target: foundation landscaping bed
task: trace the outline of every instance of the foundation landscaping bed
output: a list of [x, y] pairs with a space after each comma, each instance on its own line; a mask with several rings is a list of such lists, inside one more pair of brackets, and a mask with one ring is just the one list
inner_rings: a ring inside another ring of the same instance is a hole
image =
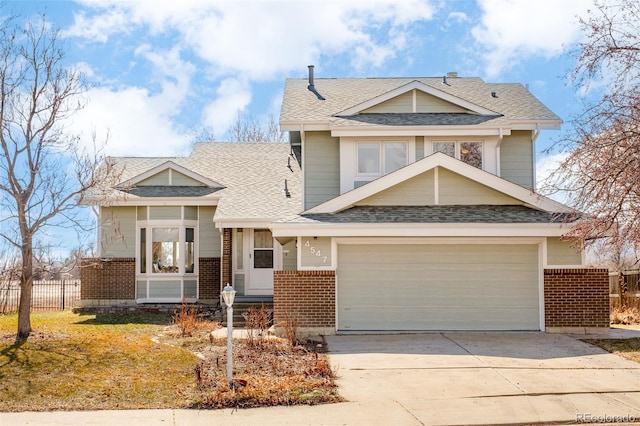
[[25, 343], [15, 343], [16, 315], [0, 315], [0, 411], [94, 410], [113, 409], [256, 407], [262, 406], [329, 403], [342, 401], [337, 391], [334, 372], [326, 354], [309, 350], [313, 345], [307, 347], [293, 344], [288, 340], [268, 336], [265, 330], [257, 330], [246, 339], [234, 339], [234, 380], [230, 386], [226, 379], [226, 338], [214, 338], [210, 332], [220, 327], [218, 323], [201, 320], [192, 312], [183, 309], [182, 314], [172, 316], [167, 314], [75, 314], [69, 311], [32, 314], [32, 325], [35, 331]]

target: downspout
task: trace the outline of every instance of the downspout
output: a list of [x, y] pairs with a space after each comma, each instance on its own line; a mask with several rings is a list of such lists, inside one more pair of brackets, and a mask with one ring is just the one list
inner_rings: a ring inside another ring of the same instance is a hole
[[301, 198], [302, 202], [301, 211], [305, 211], [305, 204], [306, 206], [305, 199], [306, 190], [305, 181], [305, 172], [306, 168], [304, 162], [305, 164], [305, 136], [304, 125], [302, 122], [300, 125], [301, 155], [301, 167], [302, 189]]
[[503, 128], [499, 128], [499, 135], [496, 150], [496, 175], [501, 178], [501, 151], [500, 149], [504, 136]]
[[532, 188], [534, 192], [536, 191], [537, 181], [537, 177], [536, 168], [537, 164], [536, 154], [535, 143], [540, 134], [539, 125], [540, 124], [536, 124], [536, 127], [533, 133], [532, 142], [532, 146], [533, 176]]

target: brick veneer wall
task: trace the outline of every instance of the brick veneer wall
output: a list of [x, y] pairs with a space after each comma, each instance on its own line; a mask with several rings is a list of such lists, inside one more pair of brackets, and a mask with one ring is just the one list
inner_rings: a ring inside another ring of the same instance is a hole
[[135, 258], [116, 258], [103, 260], [98, 258], [87, 258], [82, 260], [81, 265], [81, 300], [93, 299], [94, 300], [120, 300], [135, 299]]
[[544, 269], [545, 321], [546, 328], [566, 328], [570, 327], [589, 328], [609, 327], [609, 278], [607, 269], [558, 269]]
[[221, 259], [217, 257], [208, 257], [206, 258], [199, 258], [199, 298], [209, 300], [219, 300], [220, 292], [220, 285]]
[[228, 283], [232, 283], [232, 228], [224, 228], [223, 231], [222, 259], [222, 268], [221, 272], [222, 282], [221, 284], [224, 286]]
[[274, 271], [274, 324], [285, 321], [291, 316], [297, 319], [299, 328], [335, 328], [335, 271]]

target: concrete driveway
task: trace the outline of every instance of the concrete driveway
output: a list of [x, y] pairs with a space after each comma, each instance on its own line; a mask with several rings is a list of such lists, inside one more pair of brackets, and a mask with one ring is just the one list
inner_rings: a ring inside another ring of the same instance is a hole
[[569, 336], [537, 333], [445, 333], [441, 334], [369, 335], [332, 336], [327, 338], [332, 364], [338, 369], [340, 393], [350, 401], [352, 413], [371, 413], [370, 420], [376, 424], [489, 424], [512, 423], [586, 422], [603, 421], [608, 423], [640, 421], [640, 364], [612, 355]]

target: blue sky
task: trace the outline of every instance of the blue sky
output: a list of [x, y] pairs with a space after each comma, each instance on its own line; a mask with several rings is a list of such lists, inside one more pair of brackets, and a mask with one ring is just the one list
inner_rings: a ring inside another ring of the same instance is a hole
[[[592, 0], [501, 0], [455, 1], [432, 0], [380, 1], [154, 1], [90, 0], [68, 1], [3, 1], [1, 15], [18, 14], [26, 18], [42, 11], [53, 26], [60, 28], [69, 47], [68, 63], [81, 67], [94, 87], [87, 93], [89, 104], [76, 119], [76, 128], [88, 137], [94, 129], [102, 138], [109, 132], [108, 152], [113, 155], [160, 155], [187, 154], [196, 134], [206, 132], [222, 141], [230, 123], [242, 112], [263, 120], [278, 116], [285, 77], [306, 77], [308, 64], [316, 64], [316, 77], [389, 77], [440, 76], [455, 70], [462, 76], [479, 76], [489, 82], [521, 82], [566, 122], [580, 109], [582, 100], [564, 77], [576, 62], [567, 52], [582, 38], [576, 18], [584, 15]], [[547, 130], [537, 139], [539, 153], [562, 133]]]
[[[207, 1], [203, 0], [153, 1], [96, 0], [58, 1], [0, 0], [0, 16], [19, 15], [25, 19], [43, 12], [52, 26], [59, 28], [68, 47], [67, 63], [83, 70], [92, 87], [87, 93], [87, 107], [74, 118], [73, 129], [83, 135], [88, 144], [94, 131], [100, 140], [109, 135], [106, 152], [111, 155], [145, 156], [186, 155], [197, 134], [210, 133], [217, 140], [224, 140], [229, 125], [241, 114], [249, 114], [261, 120], [278, 117], [285, 78], [306, 78], [308, 64], [315, 64], [315, 77], [408, 77], [441, 76], [452, 70], [463, 76], [479, 76], [489, 82], [518, 82], [528, 86], [530, 91], [566, 122], [581, 110], [584, 99], [565, 77], [575, 67], [575, 58], [568, 54], [582, 38], [577, 16], [584, 16], [593, 0], [478, 0], [474, 1], [416, 0], [394, 1], [361, 0], [339, 1]], [[543, 177], [555, 158], [542, 152], [570, 128], [566, 123], [562, 131], [543, 131], [537, 142], [539, 177]]]

